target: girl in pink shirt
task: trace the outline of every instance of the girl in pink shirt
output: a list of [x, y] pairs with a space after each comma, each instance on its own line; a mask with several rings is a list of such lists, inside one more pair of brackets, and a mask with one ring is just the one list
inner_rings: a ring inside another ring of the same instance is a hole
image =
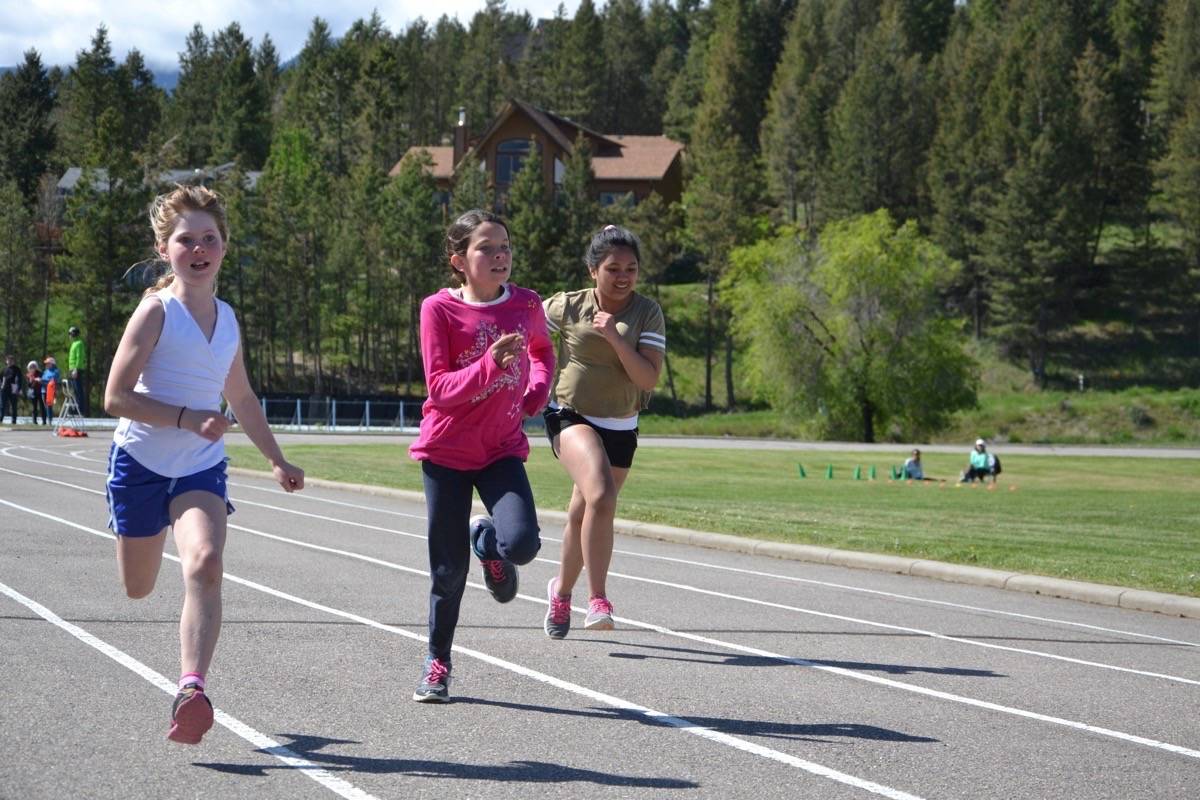
[[[447, 244], [452, 286], [424, 299], [420, 317], [420, 339], [428, 394], [417, 440], [410, 448], [411, 458], [421, 461], [428, 512], [428, 544], [431, 574], [429, 651], [414, 699], [419, 702], [448, 702], [453, 639], [472, 552], [481, 560], [485, 585], [499, 603], [509, 602], [519, 587], [517, 566], [532, 562], [541, 545], [533, 497], [523, 464], [530, 450], [522, 425], [524, 418], [540, 412], [546, 401], [555, 360], [539, 295], [509, 282], [512, 257], [507, 226], [497, 215], [474, 209], [461, 215], [447, 231]], [[477, 490], [490, 515], [470, 518], [473, 493]]]

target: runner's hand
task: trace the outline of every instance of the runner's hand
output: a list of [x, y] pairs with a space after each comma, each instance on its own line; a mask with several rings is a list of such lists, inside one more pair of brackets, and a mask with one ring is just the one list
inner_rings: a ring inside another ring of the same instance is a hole
[[272, 471], [275, 478], [281, 487], [288, 493], [303, 489], [305, 473], [302, 469], [293, 465], [286, 461], [282, 461], [272, 466]]
[[179, 419], [179, 426], [196, 434], [209, 441], [215, 442], [220, 440], [230, 426], [229, 419], [219, 412], [193, 409], [187, 408]]
[[491, 347], [491, 355], [498, 366], [502, 369], [508, 368], [523, 352], [525, 344], [523, 336], [519, 333], [509, 333], [498, 338]]

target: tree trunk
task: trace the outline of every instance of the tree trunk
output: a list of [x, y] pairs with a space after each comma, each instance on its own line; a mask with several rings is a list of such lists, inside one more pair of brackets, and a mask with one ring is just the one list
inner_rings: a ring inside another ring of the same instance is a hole
[[873, 414], [874, 410], [873, 403], [868, 399], [861, 400], [861, 406], [863, 429], [863, 440], [867, 443], [873, 443], [875, 439], [873, 423]]
[[714, 336], [713, 325], [714, 299], [714, 280], [710, 265], [707, 276], [707, 308], [705, 324], [705, 411], [711, 411], [713, 406], [712, 401], [712, 374], [714, 350], [713, 341]]
[[732, 364], [733, 360], [733, 339], [732, 334], [729, 330], [729, 321], [726, 319], [725, 350], [725, 379], [727, 399], [726, 408], [727, 411], [733, 411], [736, 407], [736, 400], [734, 388]]

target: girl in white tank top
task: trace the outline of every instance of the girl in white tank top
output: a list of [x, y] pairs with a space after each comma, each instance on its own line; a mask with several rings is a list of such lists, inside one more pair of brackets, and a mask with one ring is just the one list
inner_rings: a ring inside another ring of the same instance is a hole
[[219, 407], [223, 395], [245, 433], [271, 463], [275, 479], [288, 492], [303, 488], [304, 472], [285, 461], [248, 380], [242, 356], [238, 326], [231, 308], [213, 294], [228, 238], [225, 212], [219, 196], [204, 187], [181, 187], [156, 199], [149, 210], [159, 255], [170, 264], [170, 272], [145, 297], [133, 313], [114, 356], [105, 393], [105, 411], [120, 418], [114, 438], [107, 484], [111, 526], [117, 535], [117, 563], [127, 595], [136, 599], [152, 592], [161, 563], [167, 528], [172, 528], [184, 575], [185, 599], [180, 622], [181, 676], [167, 737], [175, 742], [197, 744], [212, 724], [213, 714], [204, 683], [220, 629], [222, 560], [230, 504], [226, 500], [223, 436], [230, 423]]

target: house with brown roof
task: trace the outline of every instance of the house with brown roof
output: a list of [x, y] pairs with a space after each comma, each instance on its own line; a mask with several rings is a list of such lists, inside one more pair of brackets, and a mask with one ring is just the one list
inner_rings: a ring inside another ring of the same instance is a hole
[[555, 191], [562, 184], [566, 160], [573, 151], [578, 137], [584, 136], [591, 147], [594, 191], [601, 205], [614, 204], [630, 194], [637, 203], [655, 191], [667, 202], [677, 201], [681, 196], [683, 144], [663, 136], [600, 134], [566, 118], [516, 99], [508, 101], [483, 134], [468, 143], [466, 121], [461, 110], [452, 145], [412, 147], [388, 174], [397, 174], [404, 159], [423, 150], [432, 158], [432, 173], [440, 192], [452, 193], [455, 169], [464, 159], [473, 156], [481, 162], [499, 199], [506, 195], [517, 173], [527, 158], [540, 156], [547, 192]]

